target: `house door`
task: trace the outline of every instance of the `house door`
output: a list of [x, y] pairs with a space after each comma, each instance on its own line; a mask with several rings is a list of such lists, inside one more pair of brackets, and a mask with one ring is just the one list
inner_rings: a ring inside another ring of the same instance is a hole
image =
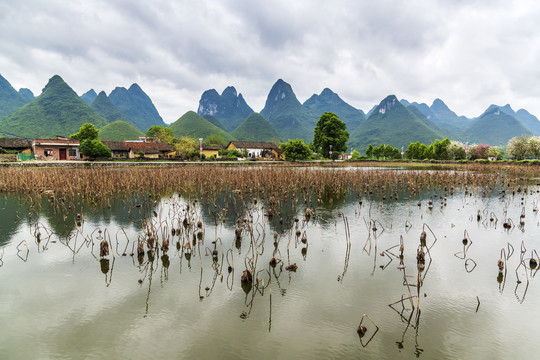
[[67, 160], [66, 151], [66, 149], [59, 149], [59, 160]]

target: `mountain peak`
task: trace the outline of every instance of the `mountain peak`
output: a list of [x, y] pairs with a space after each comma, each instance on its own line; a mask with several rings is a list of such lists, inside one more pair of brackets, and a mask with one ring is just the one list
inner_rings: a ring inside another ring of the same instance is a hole
[[31, 99], [27, 99], [21, 92], [17, 92], [7, 80], [0, 74], [0, 119], [11, 114], [32, 100], [33, 100], [33, 94]]
[[109, 95], [109, 99], [129, 120], [133, 124], [140, 130], [144, 132], [150, 127], [154, 125], [164, 125], [163, 119], [162, 119], [149, 96], [146, 94], [138, 84], [134, 83], [127, 89], [120, 87], [116, 87]]
[[64, 81], [59, 75], [53, 75], [55, 76], [51, 77], [46, 85], [43, 89], [42, 91], [44, 92], [49, 89], [59, 86], [63, 86], [64, 85], [69, 86]]
[[400, 105], [402, 106], [395, 95], [390, 95], [383, 99], [376, 110], [376, 113], [384, 114], [388, 111], [393, 109], [397, 106]]
[[223, 98], [223, 96], [230, 97], [238, 97], [237, 91], [236, 90], [234, 86], [229, 86], [225, 88], [221, 95]]
[[83, 101], [85, 101], [85, 103], [90, 104], [97, 96], [97, 95], [94, 89], [90, 89], [82, 95], [80, 96]]
[[330, 89], [328, 88], [324, 88], [322, 92], [321, 92], [319, 96], [326, 97], [330, 97], [336, 95], [338, 95]]
[[197, 113], [202, 116], [213, 116], [221, 123], [226, 130], [231, 131], [241, 124], [253, 111], [247, 104], [241, 94], [238, 94], [236, 90], [233, 86], [228, 86], [223, 91], [221, 95], [214, 89], [206, 90], [202, 95], [199, 101], [199, 105]]
[[136, 83], [134, 83], [129, 87], [128, 91], [133, 92], [137, 92], [144, 93], [144, 92], [140, 86]]
[[24, 99], [27, 103], [33, 100], [35, 97], [31, 90], [27, 88], [20, 88], [18, 92]]

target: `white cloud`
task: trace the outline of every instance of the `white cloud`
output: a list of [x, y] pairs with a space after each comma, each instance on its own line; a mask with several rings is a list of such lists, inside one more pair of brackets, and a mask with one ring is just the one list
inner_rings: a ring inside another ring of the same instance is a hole
[[228, 85], [234, 85], [254, 110], [261, 111], [270, 87], [279, 77], [290, 83], [301, 101], [329, 86], [351, 105], [367, 110], [390, 93], [409, 100], [429, 103], [438, 96], [460, 115], [477, 116], [491, 103], [512, 104], [515, 109], [524, 108], [540, 116], [540, 69], [536, 64], [540, 54], [540, 5], [533, 1], [421, 1], [407, 2], [386, 0], [378, 2], [336, 1], [289, 1], [255, 2], [244, 0], [181, 2], [166, 0], [148, 1], [51, 1], [23, 0], [15, 2], [0, 0], [0, 73], [17, 88], [26, 86], [38, 95], [51, 76], [58, 73], [80, 94], [92, 88], [109, 92], [117, 86], [127, 86], [136, 81], [149, 94], [166, 122], [172, 122], [187, 111], [196, 109], [203, 90], [214, 88], [220, 92]]

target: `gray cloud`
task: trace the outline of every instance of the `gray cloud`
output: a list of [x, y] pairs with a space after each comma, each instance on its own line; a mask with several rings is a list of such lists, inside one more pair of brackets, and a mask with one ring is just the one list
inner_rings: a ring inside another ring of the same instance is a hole
[[28, 87], [38, 94], [52, 75], [59, 74], [80, 94], [91, 88], [109, 92], [117, 86], [127, 86], [136, 81], [150, 95], [166, 122], [172, 122], [188, 110], [195, 109], [203, 90], [214, 88], [220, 91], [229, 85], [235, 86], [257, 112], [261, 109], [272, 84], [280, 77], [290, 83], [301, 101], [328, 86], [354, 106], [367, 110], [391, 92], [401, 98], [429, 103], [438, 96], [460, 115], [477, 116], [491, 103], [511, 103], [515, 109], [524, 108], [540, 116], [540, 69], [536, 64], [540, 54], [540, 5], [533, 1], [438, 1], [424, 0], [409, 2], [387, 0], [376, 2], [340, 0], [333, 2], [319, 0], [256, 2], [245, 0], [201, 1], [196, 2], [163, 0], [149, 2], [140, 0], [98, 1], [53, 1], [23, 0], [15, 2], [0, 0], [0, 73], [17, 88]]

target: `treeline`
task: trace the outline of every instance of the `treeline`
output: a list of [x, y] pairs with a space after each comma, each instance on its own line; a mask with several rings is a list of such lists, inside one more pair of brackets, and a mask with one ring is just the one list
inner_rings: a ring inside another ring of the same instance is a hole
[[[514, 160], [535, 159], [540, 159], [540, 136], [519, 136], [511, 139], [506, 146], [501, 147], [484, 144], [470, 144], [457, 141], [452, 141], [447, 138], [440, 140], [436, 140], [432, 143], [428, 145], [419, 142], [411, 143], [404, 152], [403, 157], [410, 160], [495, 160], [510, 159]], [[374, 147], [370, 144], [365, 152], [367, 158], [376, 159], [401, 159], [401, 154], [397, 148], [382, 144], [378, 147]]]
[[436, 140], [432, 143], [428, 145], [417, 142], [410, 144], [405, 152], [405, 156], [409, 159], [426, 160], [424, 159], [443, 160], [462, 160], [466, 159], [470, 160], [485, 159], [499, 160], [502, 159], [504, 152], [502, 148], [485, 144], [473, 144], [471, 145], [457, 141], [452, 141], [447, 138], [440, 140]]

